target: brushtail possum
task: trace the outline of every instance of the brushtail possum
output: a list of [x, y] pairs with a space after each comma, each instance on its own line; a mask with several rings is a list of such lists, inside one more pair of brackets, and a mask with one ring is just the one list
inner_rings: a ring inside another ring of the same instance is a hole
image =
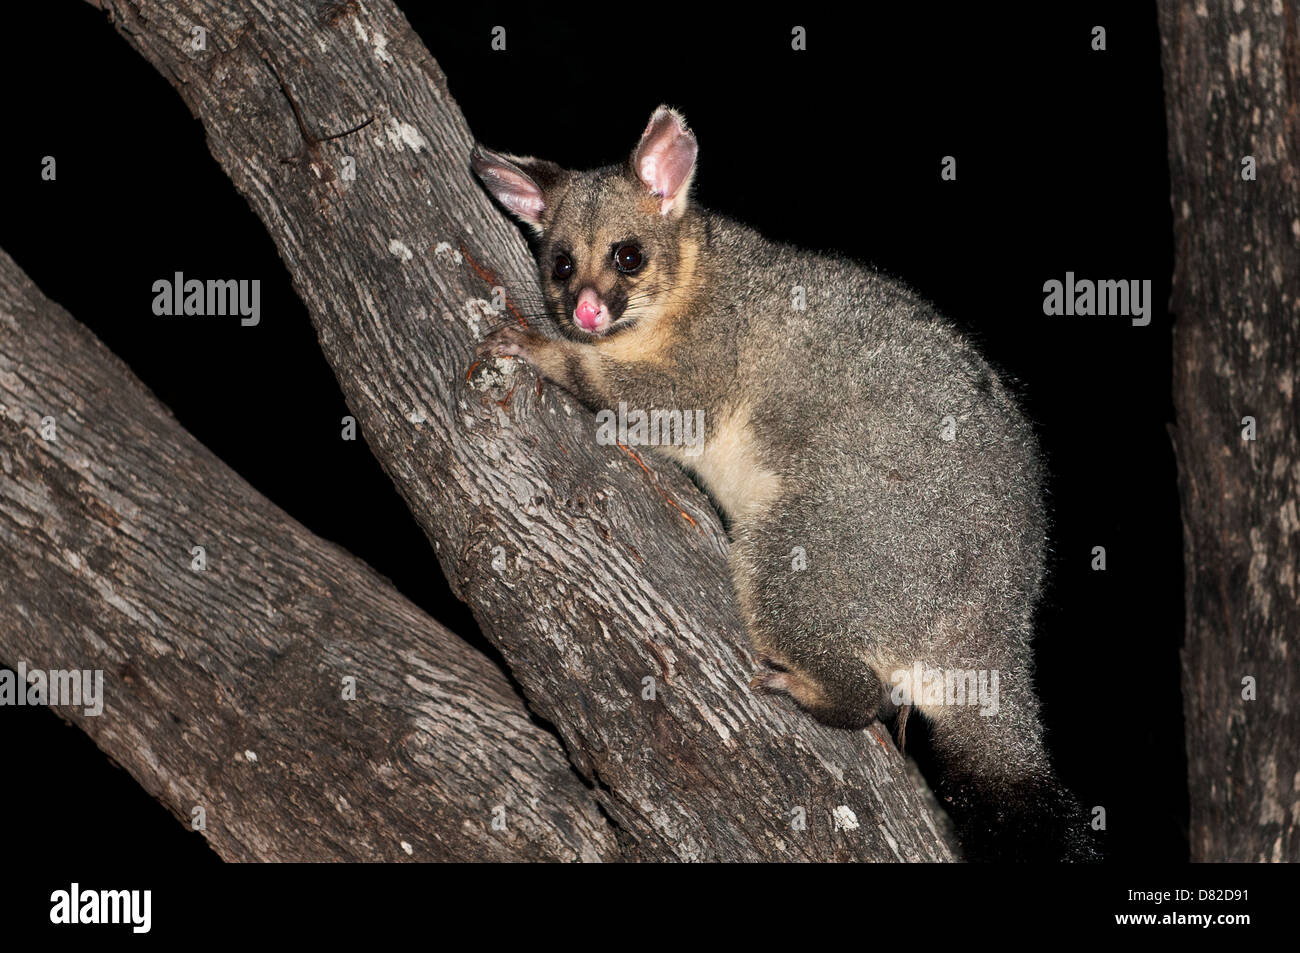
[[729, 519], [731, 569], [741, 612], [760, 665], [753, 688], [788, 696], [823, 723], [860, 730], [885, 713], [918, 711], [927, 721], [943, 772], [935, 787], [949, 805], [967, 858], [1089, 858], [1088, 819], [1049, 766], [1031, 673], [1033, 617], [1044, 578], [1045, 521], [1037, 440], [1004, 381], [963, 335], [905, 286], [850, 261], [770, 242], [748, 227], [694, 205], [689, 196], [699, 148], [680, 114], [660, 106], [625, 163], [582, 173], [546, 161], [475, 149], [471, 166], [494, 197], [535, 232], [541, 283], [554, 332], [507, 324], [480, 342], [479, 356], [521, 358], [595, 410], [626, 407], [704, 416], [704, 440], [690, 449], [669, 443], [658, 448], [692, 472]]

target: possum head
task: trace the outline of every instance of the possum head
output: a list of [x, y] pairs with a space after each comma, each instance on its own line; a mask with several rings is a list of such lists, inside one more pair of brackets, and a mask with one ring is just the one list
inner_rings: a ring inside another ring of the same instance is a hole
[[679, 114], [663, 105], [654, 112], [638, 144], [625, 163], [588, 172], [568, 171], [549, 161], [498, 154], [478, 147], [472, 158], [473, 169], [496, 199], [537, 234], [540, 277], [548, 308], [563, 333], [580, 341], [604, 337], [656, 319], [684, 297], [694, 273], [694, 246], [685, 240], [690, 218], [689, 193], [697, 152], [696, 140]]

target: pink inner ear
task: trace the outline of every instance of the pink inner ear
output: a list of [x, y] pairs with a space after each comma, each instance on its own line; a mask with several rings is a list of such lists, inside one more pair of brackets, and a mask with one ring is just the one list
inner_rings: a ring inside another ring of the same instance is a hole
[[545, 205], [541, 189], [528, 175], [504, 158], [484, 150], [472, 158], [473, 167], [492, 194], [510, 211], [531, 224], [538, 224]]
[[661, 107], [652, 117], [639, 143], [635, 156], [635, 164], [639, 178], [652, 193], [661, 198], [661, 212], [666, 213], [680, 200], [682, 191], [689, 181], [697, 155], [698, 147], [694, 136], [686, 128], [678, 116], [670, 110]]

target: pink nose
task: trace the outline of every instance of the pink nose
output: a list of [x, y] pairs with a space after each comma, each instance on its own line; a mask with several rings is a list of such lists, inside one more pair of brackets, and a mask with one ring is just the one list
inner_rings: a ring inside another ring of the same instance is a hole
[[581, 292], [574, 313], [574, 318], [579, 325], [589, 331], [595, 330], [607, 320], [608, 311], [593, 288], [584, 288]]

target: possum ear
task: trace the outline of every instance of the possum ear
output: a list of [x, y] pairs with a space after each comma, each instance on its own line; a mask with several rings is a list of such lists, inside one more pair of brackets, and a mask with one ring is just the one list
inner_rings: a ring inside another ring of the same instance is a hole
[[482, 182], [498, 201], [517, 217], [538, 231], [542, 231], [540, 220], [543, 212], [550, 203], [546, 197], [563, 179], [566, 173], [557, 165], [549, 161], [495, 153], [478, 145], [471, 156], [471, 166]]
[[680, 114], [666, 106], [660, 106], [653, 114], [632, 156], [632, 168], [640, 182], [659, 200], [660, 215], [679, 217], [686, 209], [688, 192], [694, 172], [698, 147], [694, 134], [688, 130], [684, 119]]

